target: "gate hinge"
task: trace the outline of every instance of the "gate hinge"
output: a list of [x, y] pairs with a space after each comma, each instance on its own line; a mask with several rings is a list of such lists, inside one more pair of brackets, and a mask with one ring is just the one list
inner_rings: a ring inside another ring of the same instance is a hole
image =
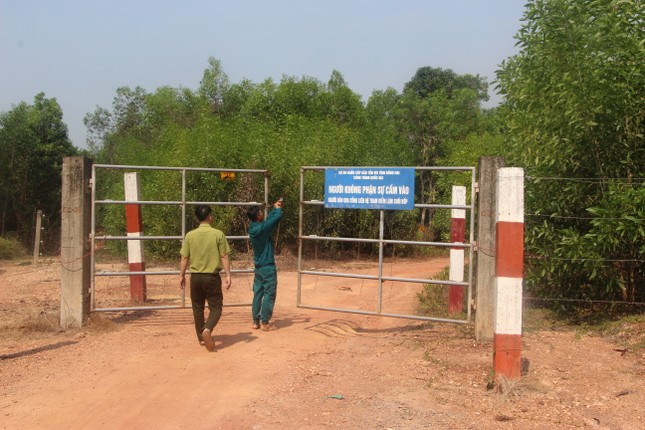
[[471, 242], [472, 244], [473, 252], [477, 252], [479, 250], [478, 246], [478, 242], [477, 241], [473, 241]]
[[474, 189], [475, 193], [479, 193], [480, 189], [479, 190], [479, 185], [478, 181], [475, 181], [474, 185]]

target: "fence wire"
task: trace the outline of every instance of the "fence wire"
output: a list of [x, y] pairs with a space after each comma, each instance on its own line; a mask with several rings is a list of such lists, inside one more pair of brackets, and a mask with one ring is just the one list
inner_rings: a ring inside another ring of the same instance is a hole
[[[645, 178], [581, 178], [559, 177], [540, 177], [527, 175], [526, 179], [533, 182], [545, 181], [578, 182], [595, 185], [624, 185], [630, 187], [640, 187], [645, 186]], [[635, 258], [590, 258], [578, 257], [574, 258], [554, 257], [551, 252], [549, 256], [525, 254], [525, 264], [532, 260], [550, 260], [576, 262], [590, 262], [611, 264], [616, 263], [645, 263], [645, 259]], [[610, 217], [588, 216], [574, 216], [554, 214], [525, 213], [525, 219], [531, 217], [545, 219], [555, 219], [609, 222], [612, 221], [629, 221], [637, 223], [645, 222], [644, 218], [637, 216], [626, 216]], [[549, 297], [537, 297], [525, 296], [523, 301], [528, 302], [533, 301], [573, 303], [602, 304], [633, 306], [645, 306], [645, 302], [635, 301], [576, 299], [571, 298]], [[492, 252], [494, 256], [495, 250], [487, 250], [487, 252]]]

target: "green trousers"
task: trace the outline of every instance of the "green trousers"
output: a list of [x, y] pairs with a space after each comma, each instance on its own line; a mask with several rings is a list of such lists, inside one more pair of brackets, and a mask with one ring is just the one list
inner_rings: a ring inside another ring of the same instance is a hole
[[[212, 332], [219, 321], [222, 313], [223, 303], [222, 281], [219, 274], [195, 273], [190, 276], [190, 293], [196, 333], [198, 340], [202, 340], [201, 334], [206, 327]], [[209, 313], [207, 321], [204, 317], [205, 303], [208, 303]]]
[[269, 266], [256, 267], [253, 288], [254, 294], [252, 304], [252, 316], [254, 323], [258, 323], [267, 324], [272, 317], [277, 293], [277, 273], [275, 265], [267, 265]]

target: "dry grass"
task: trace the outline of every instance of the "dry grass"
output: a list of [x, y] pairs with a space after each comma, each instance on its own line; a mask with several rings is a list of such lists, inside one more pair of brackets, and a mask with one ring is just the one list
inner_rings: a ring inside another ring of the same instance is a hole
[[503, 400], [521, 397], [524, 393], [537, 391], [534, 388], [532, 383], [524, 378], [522, 379], [510, 379], [503, 375], [496, 376], [495, 391], [500, 395]]
[[119, 315], [113, 315], [99, 314], [95, 313], [91, 314], [82, 328], [73, 328], [65, 329], [61, 328], [59, 322], [60, 316], [58, 311], [53, 311], [33, 310], [33, 309], [4, 318], [0, 322], [0, 333], [1, 343], [8, 342], [15, 342], [26, 338], [35, 339], [39, 339], [62, 335], [67, 336], [82, 332], [98, 334], [116, 330], [119, 328], [119, 324], [113, 321]]
[[4, 340], [15, 340], [36, 335], [42, 336], [49, 335], [61, 332], [58, 313], [34, 310], [32, 309], [20, 314], [4, 317], [0, 323], [0, 332]]

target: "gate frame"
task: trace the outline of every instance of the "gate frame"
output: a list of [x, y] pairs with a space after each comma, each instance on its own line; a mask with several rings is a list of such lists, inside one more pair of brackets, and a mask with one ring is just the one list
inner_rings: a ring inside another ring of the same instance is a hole
[[[186, 234], [186, 206], [191, 205], [205, 204], [215, 206], [246, 206], [263, 205], [266, 209], [268, 202], [270, 172], [265, 169], [238, 169], [149, 166], [97, 164], [92, 164], [90, 184], [91, 188], [91, 219], [90, 242], [90, 312], [102, 312], [179, 309], [187, 308], [185, 300], [185, 290], [181, 290], [181, 305], [153, 306], [138, 306], [107, 308], [96, 308], [96, 276], [165, 275], [178, 275], [180, 270], [154, 271], [139, 271], [97, 272], [95, 265], [95, 240], [183, 240]], [[96, 237], [96, 204], [112, 204], [169, 205], [182, 206], [182, 236], [114, 236], [106, 235]], [[162, 171], [180, 171], [182, 179], [181, 201], [150, 201], [142, 200], [138, 201], [122, 200], [96, 200], [96, 168], [129, 171], [155, 170]], [[264, 175], [264, 203], [250, 202], [186, 201], [186, 172], [213, 172], [255, 173]], [[249, 240], [248, 234], [240, 236], [227, 236], [227, 240]], [[232, 269], [230, 273], [253, 273], [253, 269]], [[249, 306], [251, 303], [235, 303], [223, 305], [226, 307]]]
[[[477, 188], [476, 167], [414, 167], [415, 171], [460, 171], [471, 172], [471, 185], [470, 204], [462, 205], [420, 204], [414, 204], [414, 208], [459, 209], [470, 211], [470, 226], [469, 243], [459, 243], [389, 240], [383, 239], [384, 227], [384, 209], [379, 209], [379, 239], [370, 239], [339, 237], [330, 237], [311, 235], [303, 236], [304, 206], [309, 205], [324, 206], [324, 200], [304, 200], [304, 175], [306, 171], [324, 171], [328, 169], [349, 168], [372, 169], [403, 168], [388, 166], [301, 166], [300, 171], [300, 192], [298, 242], [297, 287], [297, 308], [332, 311], [355, 314], [370, 315], [417, 320], [462, 324], [470, 324], [472, 314], [471, 309], [472, 305], [475, 234], [475, 207]], [[383, 276], [383, 253], [385, 244], [396, 244], [458, 248], [468, 249], [469, 255], [468, 260], [469, 264], [468, 279], [463, 282]], [[382, 281], [404, 282], [441, 285], [449, 286], [454, 285], [468, 288], [467, 301], [467, 315], [466, 320], [420, 316], [416, 315], [387, 313], [381, 312], [382, 302]], [[304, 240], [320, 240], [350, 242], [377, 243], [379, 247], [378, 268], [378, 276], [362, 275], [339, 272], [321, 272], [302, 269], [302, 249]], [[352, 310], [348, 309], [307, 305], [302, 304], [302, 274], [309, 275], [377, 280], [378, 284], [378, 302], [376, 311]]]

